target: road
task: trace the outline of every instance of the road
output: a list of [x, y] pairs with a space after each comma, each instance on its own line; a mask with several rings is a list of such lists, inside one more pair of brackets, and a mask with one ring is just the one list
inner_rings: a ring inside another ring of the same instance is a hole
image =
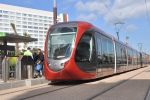
[[50, 85], [47, 84], [35, 86], [33, 87], [24, 87], [15, 89], [0, 91], [0, 100], [17, 100], [21, 99], [32, 100], [150, 100], [149, 96], [150, 94], [148, 91], [149, 91], [150, 83], [150, 66], [148, 67], [147, 67], [136, 70], [105, 78], [97, 80], [85, 82], [63, 82], [58, 84]]

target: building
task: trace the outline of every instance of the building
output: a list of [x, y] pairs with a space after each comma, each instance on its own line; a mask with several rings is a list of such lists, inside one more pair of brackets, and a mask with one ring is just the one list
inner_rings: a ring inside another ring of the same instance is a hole
[[[53, 23], [53, 12], [46, 11], [34, 9], [22, 7], [15, 6], [3, 4], [0, 4], [0, 32], [14, 33], [12, 28], [11, 27], [10, 23], [14, 23], [16, 25], [17, 33], [20, 35], [24, 35], [24, 33], [26, 33], [30, 36], [38, 39], [38, 41], [36, 42], [29, 43], [28, 46], [32, 48], [42, 48], [40, 49], [44, 50], [44, 45], [46, 34], [48, 30], [48, 29]], [[62, 22], [64, 21], [63, 14], [60, 14], [57, 18], [58, 22]], [[22, 49], [24, 48], [24, 44], [19, 44], [19, 48]], [[65, 19], [69, 17], [66, 15], [67, 17]]]

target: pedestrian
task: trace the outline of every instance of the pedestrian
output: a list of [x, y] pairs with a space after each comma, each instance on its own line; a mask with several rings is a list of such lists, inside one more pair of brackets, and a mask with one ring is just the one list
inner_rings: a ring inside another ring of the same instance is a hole
[[36, 63], [38, 59], [36, 50], [35, 52], [34, 50], [33, 55], [34, 64], [36, 64]]
[[35, 58], [37, 59], [35, 67], [36, 73], [37, 71], [37, 76], [40, 77], [43, 75], [43, 68], [44, 56], [40, 48], [39, 50], [38, 48], [37, 55]]
[[[27, 67], [27, 74], [28, 78], [32, 78], [33, 76], [33, 56], [31, 50], [31, 48], [29, 46], [26, 51], [25, 51], [22, 59], [24, 59], [24, 65], [26, 65], [25, 70]], [[25, 72], [24, 71], [24, 73], [25, 73]]]
[[32, 56], [31, 48], [29, 46], [25, 52], [24, 51], [24, 56], [30, 56], [33, 60], [33, 54]]

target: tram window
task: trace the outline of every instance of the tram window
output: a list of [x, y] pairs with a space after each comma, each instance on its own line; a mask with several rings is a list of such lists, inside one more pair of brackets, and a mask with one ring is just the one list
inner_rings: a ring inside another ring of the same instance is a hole
[[98, 50], [97, 51], [98, 55], [101, 55], [101, 39], [99, 38], [97, 38], [97, 42]]
[[85, 34], [81, 39], [77, 47], [76, 54], [75, 59], [76, 57], [76, 61], [83, 62], [90, 61], [92, 56], [93, 47], [92, 36], [91, 34]]
[[131, 49], [129, 47], [128, 52], [128, 63], [131, 64], [132, 64], [132, 60], [133, 54], [131, 53], [133, 53]]
[[126, 59], [127, 59], [126, 53], [126, 49], [127, 48], [123, 47], [122, 56], [123, 54], [123, 63], [126, 64], [127, 63]]
[[108, 56], [107, 43], [107, 39], [103, 37], [102, 40], [102, 61], [103, 59], [102, 63], [105, 64], [109, 63]]
[[97, 36], [97, 40], [96, 38], [97, 42], [96, 41], [97, 45], [97, 58], [98, 64], [102, 64], [102, 55], [101, 51], [102, 53], [101, 49], [102, 51], [101, 42], [101, 38]]
[[109, 40], [108, 43], [108, 53], [109, 61], [111, 64], [114, 63], [114, 57], [113, 44], [111, 40]]
[[95, 56], [95, 51], [94, 46], [95, 48], [94, 41], [93, 37], [91, 33], [87, 32], [88, 33], [84, 33], [84, 34], [81, 38], [81, 40], [80, 40], [76, 49], [75, 60], [80, 69], [84, 71], [91, 72], [95, 71], [96, 69], [96, 62], [95, 58], [96, 54]]
[[77, 31], [77, 27], [61, 27], [53, 29], [52, 33], [61, 33], [72, 32], [76, 32]]
[[117, 59], [117, 64], [121, 64], [122, 60], [121, 51], [121, 47], [119, 43], [116, 43], [116, 47]]

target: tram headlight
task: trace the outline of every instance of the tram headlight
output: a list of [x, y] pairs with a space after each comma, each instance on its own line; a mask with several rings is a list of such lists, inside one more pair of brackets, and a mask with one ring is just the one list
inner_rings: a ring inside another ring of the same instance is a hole
[[65, 60], [62, 62], [60, 64], [61, 67], [66, 67], [66, 66], [68, 63], [69, 61], [67, 60], [69, 59]]

